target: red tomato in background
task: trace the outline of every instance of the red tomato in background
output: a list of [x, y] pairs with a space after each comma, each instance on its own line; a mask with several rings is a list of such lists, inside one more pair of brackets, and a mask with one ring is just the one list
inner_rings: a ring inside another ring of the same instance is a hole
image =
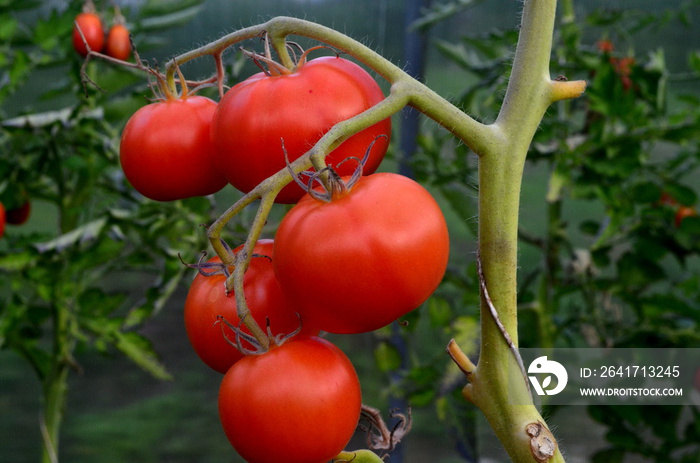
[[223, 188], [228, 182], [214, 164], [213, 157], [213, 146], [210, 138], [212, 117], [216, 109], [216, 104], [213, 100], [199, 96], [189, 96], [184, 98], [168, 100], [150, 104], [141, 108], [128, 120], [121, 137], [120, 154], [121, 164], [126, 177], [135, 189], [148, 198], [159, 201], [168, 201], [212, 194]]
[[6, 221], [6, 214], [4, 206], [1, 202], [0, 204], [0, 239], [4, 234], [5, 227]]
[[692, 207], [686, 206], [682, 206], [678, 208], [675, 217], [675, 225], [677, 228], [680, 227], [684, 219], [690, 217], [697, 216], [698, 212]]
[[[369, 74], [353, 62], [337, 57], [321, 57], [308, 62], [290, 75], [268, 76], [262, 72], [254, 75], [230, 89], [221, 100], [214, 120], [213, 131], [217, 162], [231, 184], [240, 191], [247, 193], [262, 181], [286, 167], [282, 139], [290, 162], [306, 152], [336, 123], [354, 116], [381, 101], [384, 96], [379, 86]], [[327, 157], [326, 163], [334, 166], [351, 155], [361, 159], [374, 139], [382, 134], [386, 136], [376, 140], [364, 169], [365, 175], [374, 172], [384, 157], [391, 132], [391, 119], [387, 118], [348, 139]], [[284, 188], [275, 200], [279, 203], [295, 203], [305, 191], [293, 183]], [[336, 170], [342, 175], [350, 175], [358, 165], [349, 161]]]
[[326, 463], [343, 450], [353, 435], [358, 422], [361, 409], [361, 393], [359, 380], [351, 362], [340, 349], [326, 340], [315, 336], [292, 340], [261, 355], [246, 357], [234, 364], [224, 377], [219, 392], [219, 413], [223, 429], [234, 448], [249, 463]]
[[285, 294], [298, 304], [302, 318], [316, 324], [322, 330], [334, 333], [354, 333], [371, 331], [383, 327], [416, 308], [427, 299], [438, 286], [446, 269], [449, 253], [448, 229], [440, 208], [428, 191], [415, 181], [397, 174], [377, 173], [360, 179], [349, 193], [328, 203], [318, 201], [307, 194], [284, 217], [278, 229], [274, 245], [275, 271]]
[[28, 219], [30, 215], [31, 209], [31, 203], [27, 200], [18, 208], [13, 209], [6, 211], [6, 220], [8, 224], [17, 225], [21, 225], [25, 223]]
[[85, 12], [78, 15], [75, 20], [77, 27], [74, 25], [72, 36], [72, 40], [74, 48], [81, 56], [87, 56], [88, 51], [78, 29], [79, 28], [91, 50], [97, 52], [101, 52], [103, 48], [105, 40], [104, 35], [104, 30], [101, 19], [96, 13]]
[[127, 60], [131, 54], [132, 49], [131, 46], [130, 35], [128, 30], [124, 24], [114, 24], [110, 29], [107, 38], [105, 50], [105, 54], [111, 57], [122, 60]]
[[[216, 323], [218, 314], [224, 316], [234, 327], [239, 325], [235, 297], [233, 293], [225, 294], [225, 275], [204, 276], [199, 273], [193, 281], [186, 299], [184, 313], [186, 331], [193, 348], [203, 362], [216, 371], [223, 373], [244, 356], [225, 340], [220, 323]], [[253, 317], [264, 331], [266, 327], [266, 319], [269, 319], [271, 329], [274, 335], [293, 333], [299, 326], [298, 310], [285, 297], [274, 274], [272, 262], [266, 257], [253, 257], [244, 278], [244, 287], [249, 308]], [[273, 257], [273, 240], [259, 240], [254, 249], [254, 253], [263, 256]], [[302, 325], [302, 334], [318, 334], [318, 331]], [[228, 338], [235, 343], [235, 334], [226, 326], [225, 333]], [[250, 350], [254, 347], [242, 340], [242, 346]], [[208, 262], [221, 262], [218, 255]], [[243, 331], [249, 333], [245, 325], [240, 325]], [[234, 252], [243, 248], [239, 246]]]

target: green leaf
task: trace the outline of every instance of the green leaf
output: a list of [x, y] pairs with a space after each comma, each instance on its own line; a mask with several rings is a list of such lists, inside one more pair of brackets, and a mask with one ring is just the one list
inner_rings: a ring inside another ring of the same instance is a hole
[[690, 53], [689, 54], [688, 59], [688, 63], [691, 69], [693, 69], [696, 73], [700, 73], [700, 50], [695, 50]]
[[656, 262], [645, 259], [640, 256], [628, 252], [623, 255], [617, 263], [618, 275], [619, 282], [623, 284], [627, 287], [644, 286], [650, 284], [651, 282], [658, 281], [665, 278], [665, 271]]
[[592, 459], [592, 463], [622, 463], [624, 459], [626, 452], [625, 450], [618, 448], [609, 448], [597, 452], [593, 455]]
[[684, 205], [691, 206], [695, 204], [698, 200], [697, 193], [691, 188], [681, 184], [677, 183], [670, 183], [665, 186], [666, 192], [673, 198], [681, 204]]
[[389, 372], [398, 370], [401, 366], [402, 362], [401, 355], [396, 347], [384, 341], [378, 345], [374, 352], [375, 361], [379, 370], [383, 372]]
[[26, 252], [15, 253], [0, 255], [0, 270], [11, 272], [15, 272], [20, 271], [36, 263], [37, 257]]
[[434, 328], [438, 328], [448, 326], [453, 317], [452, 310], [448, 301], [435, 295], [428, 300], [428, 310], [431, 326]]
[[478, 230], [478, 224], [475, 218], [477, 215], [477, 208], [474, 201], [464, 200], [472, 195], [469, 189], [465, 185], [456, 183], [448, 183], [440, 187], [440, 192], [452, 209], [467, 226], [474, 236], [477, 236]]
[[438, 23], [446, 19], [451, 17], [473, 5], [479, 2], [477, 0], [457, 0], [445, 3], [437, 3], [430, 6], [430, 8], [423, 12], [422, 16], [411, 24], [410, 23], [409, 30], [414, 30], [418, 29], [425, 30]]
[[660, 187], [653, 182], [641, 182], [632, 186], [631, 193], [636, 202], [643, 203], [653, 203], [659, 200], [661, 196], [662, 191]]
[[137, 365], [158, 379], [167, 380], [172, 379], [172, 376], [160, 362], [157, 355], [153, 349], [150, 341], [137, 333], [133, 332], [123, 332], [117, 331], [113, 333], [115, 337], [114, 344], [117, 349], [133, 361]]
[[39, 243], [35, 245], [36, 249], [41, 253], [45, 253], [51, 251], [61, 251], [71, 246], [82, 243], [94, 240], [102, 231], [107, 222], [107, 218], [100, 218], [77, 228], [70, 232], [62, 235], [53, 240], [43, 243]]
[[0, 42], [9, 42], [10, 40], [17, 30], [18, 24], [17, 20], [10, 15], [2, 14], [0, 17]]
[[173, 11], [167, 14], [161, 16], [151, 17], [142, 20], [139, 24], [139, 28], [143, 31], [151, 32], [152, 31], [171, 28], [185, 24], [198, 15], [203, 8], [200, 6], [192, 6], [192, 7], [177, 11]]

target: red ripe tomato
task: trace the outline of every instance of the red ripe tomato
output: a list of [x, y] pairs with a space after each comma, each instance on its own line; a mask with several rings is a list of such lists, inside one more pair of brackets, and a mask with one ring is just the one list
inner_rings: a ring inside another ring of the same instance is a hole
[[131, 54], [131, 44], [129, 30], [122, 24], [114, 24], [110, 29], [108, 33], [105, 51], [107, 55], [120, 60], [127, 60]]
[[159, 201], [168, 201], [215, 193], [226, 185], [226, 180], [213, 163], [213, 148], [210, 135], [212, 118], [217, 104], [212, 100], [199, 96], [190, 96], [179, 99], [171, 99], [151, 104], [140, 108], [128, 121], [122, 133], [120, 149], [120, 159], [125, 176], [136, 190], [148, 198]]
[[[233, 326], [239, 326], [235, 296], [232, 292], [227, 295], [225, 289], [225, 275], [206, 276], [198, 274], [192, 283], [185, 302], [184, 317], [187, 334], [194, 349], [203, 362], [216, 371], [223, 373], [244, 356], [236, 348], [227, 342], [217, 316], [221, 315]], [[294, 332], [299, 326], [300, 321], [296, 314], [297, 310], [284, 296], [274, 273], [272, 262], [266, 257], [253, 257], [244, 278], [244, 287], [249, 308], [254, 319], [265, 330], [267, 318], [273, 334], [285, 334]], [[273, 240], [259, 240], [254, 249], [254, 253], [263, 256], [273, 257]], [[313, 330], [302, 324], [302, 334], [318, 334], [318, 330]], [[235, 335], [227, 326], [224, 331], [229, 339], [235, 342]], [[250, 350], [254, 347], [242, 340], [242, 346]], [[218, 256], [208, 262], [221, 262]], [[244, 325], [240, 325], [243, 332], [250, 333]]]
[[698, 215], [698, 213], [693, 207], [685, 206], [681, 206], [677, 211], [675, 217], [675, 225], [677, 228], [680, 227], [684, 219]]
[[1, 202], [0, 204], [0, 239], [4, 234], [5, 227], [6, 221], [6, 214], [4, 206]]
[[[221, 100], [214, 120], [213, 131], [217, 162], [232, 185], [241, 191], [248, 192], [262, 181], [285, 167], [285, 161], [282, 140], [291, 162], [306, 152], [336, 123], [354, 116], [381, 101], [384, 96], [379, 86], [369, 74], [353, 62], [337, 57], [322, 57], [309, 61], [292, 74], [275, 76], [259, 73], [231, 88]], [[379, 135], [391, 135], [391, 119], [387, 118], [350, 138], [332, 152], [326, 160], [328, 164], [334, 165], [351, 156], [362, 158], [372, 142]], [[376, 140], [364, 169], [365, 174], [373, 173], [382, 161], [388, 145], [388, 137]], [[279, 203], [295, 203], [304, 193], [303, 189], [293, 183], [284, 188], [275, 200]], [[357, 166], [355, 162], [348, 161], [336, 170], [342, 175], [350, 175]]]
[[246, 357], [234, 364], [224, 377], [219, 392], [219, 414], [224, 431], [236, 451], [249, 463], [326, 463], [343, 450], [351, 438], [357, 425], [361, 409], [361, 393], [359, 380], [352, 364], [341, 350], [326, 340], [315, 336], [292, 340], [261, 355]]
[[28, 219], [31, 211], [31, 203], [27, 199], [19, 208], [13, 209], [6, 211], [6, 220], [8, 224], [17, 225], [21, 225], [25, 223]]
[[[97, 14], [89, 12], [85, 12], [78, 15], [75, 20], [78, 25], [73, 28], [72, 38], [74, 49], [82, 56], [87, 56], [88, 52], [85, 44], [86, 41], [92, 51], [101, 52], [103, 48], [105, 39], [104, 36], [104, 30], [101, 19]], [[78, 28], [79, 27], [85, 39], [84, 43]]]
[[416, 308], [428, 298], [437, 287], [445, 273], [449, 252], [449, 238], [446, 222], [436, 201], [420, 184], [406, 177], [391, 173], [378, 173], [360, 179], [347, 195], [325, 203], [306, 195], [283, 218], [275, 239], [275, 271], [285, 294], [298, 304], [302, 318], [316, 325], [322, 330], [334, 333], [354, 333], [372, 331], [388, 324]]

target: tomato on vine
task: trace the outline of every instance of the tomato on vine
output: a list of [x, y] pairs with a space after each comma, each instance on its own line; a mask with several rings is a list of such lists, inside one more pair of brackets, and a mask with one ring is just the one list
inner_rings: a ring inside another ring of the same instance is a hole
[[159, 201], [168, 201], [212, 194], [222, 189], [227, 183], [220, 171], [215, 167], [213, 157], [213, 147], [210, 135], [212, 118], [217, 106], [216, 102], [205, 97], [184, 95], [179, 98], [169, 96], [164, 100], [144, 106], [131, 116], [122, 133], [120, 148], [120, 159], [122, 168], [127, 179], [135, 189], [148, 198]]
[[105, 41], [103, 25], [100, 16], [93, 12], [83, 12], [76, 17], [72, 35], [72, 41], [74, 49], [83, 57], [87, 56], [88, 52], [87, 44], [91, 51], [101, 52]]
[[115, 23], [110, 29], [108, 33], [105, 49], [105, 54], [114, 58], [125, 61], [130, 57], [132, 49], [129, 31], [125, 25], [120, 23]]
[[298, 304], [301, 316], [322, 330], [334, 333], [356, 333], [377, 330], [415, 309], [429, 297], [439, 284], [445, 272], [449, 254], [449, 237], [446, 222], [438, 204], [426, 189], [409, 178], [394, 173], [378, 173], [360, 178], [349, 190], [325, 202], [307, 194], [286, 215], [280, 223], [274, 243], [275, 271], [285, 294]]
[[25, 223], [28, 219], [30, 215], [31, 209], [31, 202], [27, 199], [20, 207], [12, 209], [6, 211], [6, 223], [14, 225], [21, 225]]
[[677, 228], [681, 226], [682, 222], [687, 218], [696, 216], [699, 214], [695, 208], [688, 206], [680, 206], [677, 211], [674, 218], [675, 224]]
[[224, 431], [235, 450], [249, 463], [326, 463], [343, 450], [353, 435], [361, 412], [361, 392], [359, 380], [351, 362], [340, 349], [326, 340], [316, 337], [304, 337], [293, 339], [260, 355], [247, 356], [234, 364], [224, 377], [219, 392], [219, 414]]
[[[306, 152], [335, 124], [356, 115], [380, 102], [384, 97], [382, 90], [371, 76], [355, 63], [338, 57], [322, 57], [306, 62], [302, 59], [294, 73], [278, 66], [278, 76], [260, 72], [231, 88], [220, 101], [214, 121], [212, 134], [216, 148], [217, 163], [231, 184], [240, 191], [248, 193], [262, 181], [285, 167], [285, 149], [291, 162]], [[391, 132], [391, 119], [387, 118], [349, 138], [328, 155], [326, 162], [335, 166], [341, 175], [350, 175], [355, 167], [351, 162], [337, 168], [340, 162], [356, 153], [365, 151], [375, 138], [384, 135], [374, 146], [365, 167], [364, 174], [374, 173], [386, 153]], [[283, 189], [275, 200], [280, 203], [295, 203], [305, 191], [293, 183]]]
[[[199, 273], [192, 282], [185, 302], [184, 317], [187, 334], [193, 348], [202, 361], [211, 368], [221, 373], [226, 373], [231, 366], [244, 356], [234, 345], [235, 334], [227, 325], [237, 327], [246, 333], [250, 332], [240, 323], [234, 292], [226, 294], [225, 283], [226, 277], [223, 273], [207, 276]], [[244, 277], [244, 287], [249, 309], [253, 318], [263, 329], [268, 322], [273, 335], [288, 334], [294, 332], [300, 325], [296, 307], [284, 296], [274, 273], [272, 262], [273, 254], [273, 240], [259, 240], [254, 247], [254, 255]], [[299, 334], [318, 334], [318, 330], [313, 330], [302, 323], [302, 330]], [[207, 263], [221, 263], [220, 257], [216, 256]], [[242, 346], [247, 349], [254, 348], [242, 339]], [[241, 251], [241, 246], [234, 250], [234, 253]], [[212, 270], [202, 268], [206, 274]]]

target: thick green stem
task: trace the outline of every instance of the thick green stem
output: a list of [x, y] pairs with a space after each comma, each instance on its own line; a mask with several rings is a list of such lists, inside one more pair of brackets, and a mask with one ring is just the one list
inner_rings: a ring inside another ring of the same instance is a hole
[[[58, 453], [60, 429], [64, 415], [68, 389], [68, 377], [71, 366], [72, 351], [75, 342], [72, 333], [70, 308], [58, 302], [53, 305], [54, 331], [52, 363], [50, 367], [42, 378], [43, 398], [43, 410], [40, 420], [43, 442], [42, 463], [58, 463]], [[56, 301], [61, 297], [56, 286], [54, 292]]]
[[60, 429], [64, 414], [68, 388], [67, 384], [69, 369], [69, 365], [63, 364], [56, 366], [54, 370], [45, 380], [43, 386], [43, 412], [40, 425], [42, 433], [43, 442], [42, 463], [58, 463], [58, 453]]
[[[481, 155], [479, 166], [479, 246], [485, 280], [490, 296], [503, 326], [517, 347], [517, 270], [518, 218], [520, 190], [525, 160], [532, 138], [546, 110], [552, 102], [579, 95], [586, 86], [580, 82], [554, 82], [549, 75], [549, 64], [556, 7], [556, 0], [530, 0], [525, 2], [519, 40], [510, 80], [503, 104], [495, 124], [501, 137]], [[548, 461], [564, 461], [554, 439], [544, 425], [544, 421], [531, 401], [526, 382], [519, 374], [509, 376], [508, 372], [518, 372], [511, 348], [490, 313], [487, 303], [482, 296], [482, 318], [481, 353], [477, 367], [468, 376], [471, 383], [465, 390], [465, 396], [480, 407], [512, 459], [517, 462]]]

